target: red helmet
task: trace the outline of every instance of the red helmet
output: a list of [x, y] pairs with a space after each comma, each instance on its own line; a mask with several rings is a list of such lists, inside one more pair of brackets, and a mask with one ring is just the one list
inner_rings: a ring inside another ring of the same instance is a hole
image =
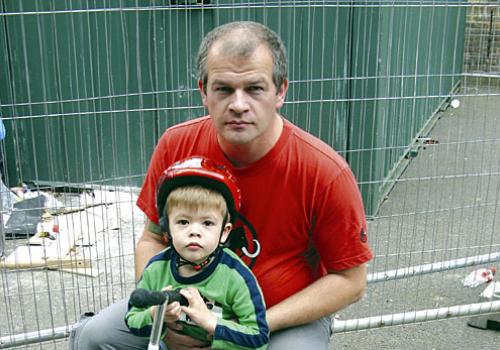
[[238, 217], [238, 213], [241, 207], [241, 193], [237, 185], [235, 177], [223, 166], [217, 164], [211, 160], [200, 156], [193, 156], [174, 163], [165, 170], [157, 182], [156, 195], [156, 206], [158, 214], [160, 218], [160, 225], [163, 226], [166, 219], [164, 213], [164, 209], [168, 195], [175, 189], [182, 186], [197, 185], [205, 187], [216, 191], [222, 194], [226, 201], [231, 220], [233, 224]]

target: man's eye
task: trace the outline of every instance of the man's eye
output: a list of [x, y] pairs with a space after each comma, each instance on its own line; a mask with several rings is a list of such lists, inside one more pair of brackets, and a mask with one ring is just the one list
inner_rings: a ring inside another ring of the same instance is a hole
[[223, 86], [219, 87], [216, 87], [215, 89], [217, 92], [226, 93], [230, 92], [232, 90], [228, 87]]
[[259, 92], [264, 90], [263, 87], [259, 86], [251, 86], [247, 89], [251, 92]]

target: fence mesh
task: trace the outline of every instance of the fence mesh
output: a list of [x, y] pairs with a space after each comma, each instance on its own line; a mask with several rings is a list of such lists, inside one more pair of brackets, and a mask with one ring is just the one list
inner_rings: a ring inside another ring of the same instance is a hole
[[[468, 327], [463, 317], [500, 312], [497, 299], [477, 307], [484, 284], [474, 288], [464, 286], [464, 278], [479, 268], [497, 267], [500, 256], [500, 35], [500, 3], [493, 1], [242, 1], [107, 1], [0, 1], [0, 108], [8, 136], [2, 143], [4, 187], [2, 187], [1, 216], [3, 264], [0, 273], [0, 347], [65, 349], [69, 330], [83, 312], [99, 310], [128, 295], [134, 289], [134, 246], [143, 229], [144, 216], [134, 204], [156, 140], [166, 127], [204, 113], [196, 86], [195, 55], [201, 37], [215, 25], [242, 18], [266, 23], [282, 36], [289, 51], [291, 85], [283, 115], [336, 148], [349, 162], [358, 179], [369, 218], [369, 238], [376, 258], [369, 264], [369, 284], [365, 298], [335, 315], [333, 346], [356, 349], [391, 348], [493, 348], [497, 334]], [[56, 239], [33, 237], [33, 232], [52, 231], [57, 224]]]

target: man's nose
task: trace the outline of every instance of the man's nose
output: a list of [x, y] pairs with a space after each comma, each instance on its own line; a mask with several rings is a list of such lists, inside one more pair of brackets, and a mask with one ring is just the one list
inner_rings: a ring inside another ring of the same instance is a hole
[[232, 99], [229, 107], [231, 111], [235, 112], [236, 113], [242, 113], [247, 111], [248, 109], [247, 97], [244, 91], [240, 90], [235, 90], [232, 96]]

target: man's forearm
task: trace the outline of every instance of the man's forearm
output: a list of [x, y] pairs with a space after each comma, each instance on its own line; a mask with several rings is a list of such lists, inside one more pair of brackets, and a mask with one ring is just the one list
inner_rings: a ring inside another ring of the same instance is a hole
[[151, 232], [147, 230], [148, 225], [147, 221], [142, 235], [139, 239], [136, 246], [135, 253], [135, 276], [137, 281], [140, 278], [145, 267], [151, 258], [166, 247], [160, 236]]
[[364, 292], [366, 284], [366, 266], [362, 265], [357, 267], [337, 273], [331, 273], [321, 278], [306, 288], [296, 294], [273, 306], [267, 310], [267, 318], [271, 332], [290, 327], [308, 323], [335, 312], [360, 299]]

